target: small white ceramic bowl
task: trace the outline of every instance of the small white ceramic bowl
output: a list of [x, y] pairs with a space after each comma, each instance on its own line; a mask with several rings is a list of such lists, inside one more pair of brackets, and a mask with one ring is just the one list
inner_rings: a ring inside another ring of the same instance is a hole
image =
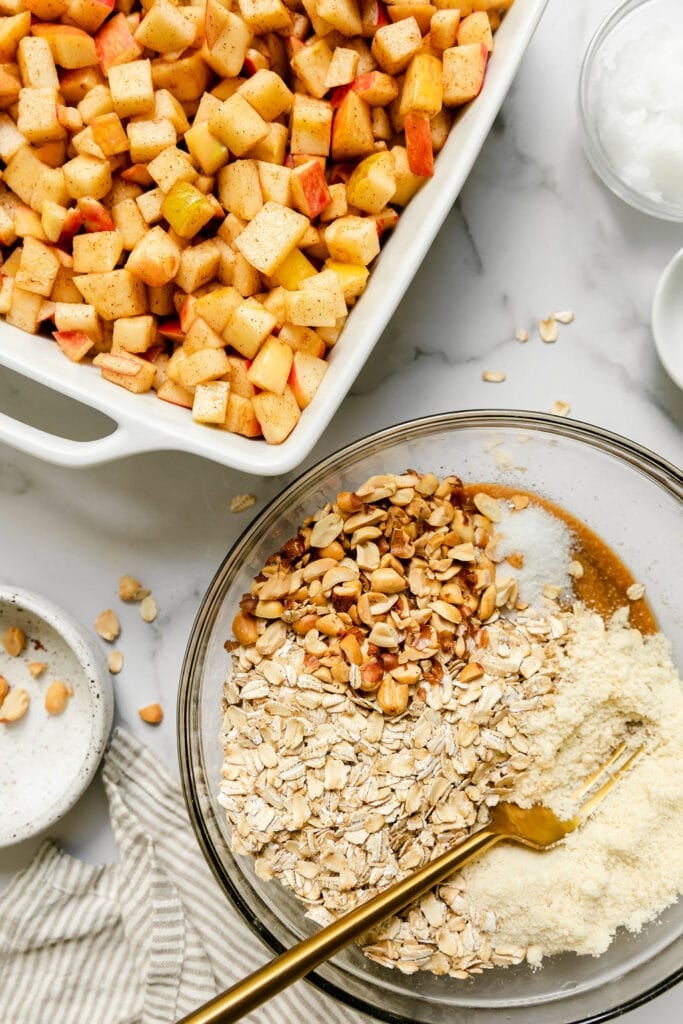
[[[0, 589], [0, 637], [10, 627], [19, 626], [27, 636], [25, 651], [14, 658], [0, 644], [0, 672], [10, 685], [25, 688], [31, 699], [27, 713], [16, 722], [0, 724], [0, 778], [3, 782], [0, 803], [0, 848], [12, 845], [44, 830], [55, 823], [72, 807], [91, 781], [105, 748], [112, 725], [114, 700], [110, 677], [103, 656], [76, 620], [50, 601], [37, 594], [3, 585]], [[61, 679], [75, 691], [62, 715], [50, 716], [44, 706], [46, 689], [54, 679]], [[45, 662], [47, 667], [34, 679], [28, 668], [30, 662]]]
[[672, 259], [663, 272], [654, 296], [652, 312], [652, 330], [655, 343], [661, 362], [669, 375], [679, 388], [683, 389], [683, 248]]

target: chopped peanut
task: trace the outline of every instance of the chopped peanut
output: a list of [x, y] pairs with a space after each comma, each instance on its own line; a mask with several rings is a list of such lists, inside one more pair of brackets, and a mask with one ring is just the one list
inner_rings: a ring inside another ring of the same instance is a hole
[[55, 716], [62, 714], [66, 708], [68, 700], [73, 694], [73, 689], [61, 680], [56, 680], [51, 683], [46, 692], [44, 705], [48, 714]]
[[26, 644], [26, 635], [20, 627], [14, 626], [8, 628], [3, 635], [2, 640], [3, 645], [6, 651], [10, 656], [17, 657], [24, 651]]

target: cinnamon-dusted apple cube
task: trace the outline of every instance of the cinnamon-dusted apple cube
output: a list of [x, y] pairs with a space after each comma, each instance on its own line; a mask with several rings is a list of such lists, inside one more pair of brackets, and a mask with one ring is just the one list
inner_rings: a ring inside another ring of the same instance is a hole
[[195, 310], [197, 319], [202, 318], [217, 334], [222, 334], [230, 318], [241, 303], [242, 299], [237, 290], [230, 286], [217, 288], [199, 297], [195, 303]]
[[181, 238], [190, 239], [210, 221], [214, 214], [214, 207], [210, 200], [192, 184], [188, 182], [181, 181], [176, 183], [167, 195], [163, 198], [161, 210], [163, 215], [173, 229]]
[[345, 36], [360, 36], [363, 30], [362, 22], [358, 6], [355, 0], [318, 0], [317, 7], [317, 12], [322, 19]]
[[255, 217], [239, 235], [234, 244], [253, 267], [265, 274], [272, 274], [301, 239], [309, 225], [308, 218], [297, 212], [274, 202], [267, 202]]
[[412, 58], [407, 68], [403, 84], [399, 108], [400, 115], [404, 116], [409, 113], [423, 114], [430, 118], [434, 116], [441, 110], [443, 93], [442, 74], [442, 65], [440, 60], [431, 54], [419, 53]]
[[247, 359], [253, 359], [268, 336], [276, 325], [276, 317], [254, 298], [247, 298], [238, 305], [226, 323], [222, 335], [225, 342]]
[[97, 64], [97, 54], [94, 39], [80, 28], [68, 25], [38, 22], [31, 26], [31, 34], [46, 40], [50, 48], [54, 63], [66, 69], [77, 69]]
[[80, 302], [70, 302], [56, 301], [53, 319], [57, 330], [64, 332], [80, 332], [85, 334], [95, 343], [99, 343], [102, 339], [102, 325], [99, 317], [94, 307], [88, 303]]
[[459, 9], [448, 9], [444, 10], [437, 10], [432, 16], [430, 24], [430, 43], [433, 49], [441, 52], [456, 45], [458, 28], [460, 24], [461, 16]]
[[326, 74], [325, 85], [327, 89], [349, 84], [355, 80], [359, 61], [359, 56], [356, 51], [340, 46], [336, 46], [332, 54], [332, 58]]
[[260, 69], [255, 74], [240, 85], [238, 91], [249, 103], [265, 121], [271, 122], [282, 114], [290, 111], [293, 99], [293, 94], [281, 77], [272, 70]]
[[338, 277], [344, 298], [347, 304], [351, 302], [362, 294], [366, 287], [369, 276], [369, 272], [366, 266], [328, 259], [325, 264], [326, 268], [333, 271]]
[[[14, 229], [18, 238], [23, 238], [30, 237], [46, 243], [48, 240], [42, 228], [41, 219], [35, 211], [26, 206], [20, 204], [16, 209], [14, 213]], [[3, 267], [3, 273], [10, 273], [10, 262], [15, 253], [13, 253]], [[18, 259], [21, 254], [20, 250], [15, 250]]]
[[262, 290], [262, 283], [260, 274], [242, 254], [241, 252], [233, 250], [233, 259], [231, 269], [230, 281], [225, 281], [222, 277], [223, 283], [231, 283], [240, 294], [244, 297], [252, 296]]
[[19, 42], [17, 53], [17, 60], [22, 82], [25, 87], [59, 89], [59, 81], [53, 57], [47, 40], [34, 36], [25, 36]]
[[257, 162], [251, 159], [242, 159], [228, 164], [219, 170], [218, 179], [218, 198], [225, 210], [246, 221], [252, 220], [264, 205]]
[[327, 206], [321, 211], [319, 219], [321, 223], [330, 222], [340, 217], [345, 216], [348, 212], [348, 207], [347, 186], [342, 182], [337, 182], [329, 186], [330, 200]]
[[254, 438], [262, 436], [262, 430], [249, 397], [234, 393], [232, 385], [227, 398], [226, 416], [223, 424], [224, 430], [250, 438]]
[[[335, 323], [338, 319], [346, 316], [348, 311], [345, 298], [338, 275], [330, 268], [325, 267], [321, 272], [302, 281], [301, 290], [323, 292], [332, 299], [331, 310], [334, 314]], [[311, 326], [333, 326], [330, 324], [319, 324]]]
[[299, 211], [311, 219], [317, 217], [331, 201], [331, 196], [324, 173], [319, 162], [313, 159], [294, 168], [291, 175], [291, 181], [292, 197], [294, 205]]
[[200, 350], [209, 348], [218, 349], [225, 349], [225, 342], [219, 333], [213, 330], [209, 324], [204, 320], [202, 316], [197, 315], [193, 320], [185, 335], [183, 343], [183, 348], [187, 355], [191, 355]]
[[[238, 75], [244, 63], [252, 37], [252, 32], [247, 24], [236, 14], [217, 4], [207, 4], [206, 27], [206, 40], [201, 55], [208, 65], [218, 74], [227, 78], [233, 78]], [[222, 23], [218, 26], [217, 17]]]
[[134, 317], [120, 318], [114, 323], [112, 343], [112, 352], [121, 351], [138, 354], [148, 351], [154, 342], [156, 335], [156, 326], [154, 317], [150, 315], [142, 315]]
[[247, 373], [250, 365], [250, 361], [234, 355], [228, 355], [229, 368], [226, 378], [230, 384], [230, 390], [231, 394], [237, 394], [248, 399], [256, 393], [256, 389], [252, 383], [248, 380]]
[[255, 387], [281, 395], [285, 390], [293, 360], [293, 349], [272, 335], [266, 339], [256, 355], [247, 373], [247, 378]]
[[381, 107], [371, 108], [373, 134], [376, 141], [381, 141], [390, 142], [394, 135], [394, 131], [387, 110]]
[[181, 365], [189, 358], [181, 344], [173, 352], [166, 365], [166, 372], [168, 380], [180, 385], [180, 380], [179, 373]]
[[489, 19], [487, 13], [480, 11], [475, 11], [460, 22], [457, 33], [457, 45], [462, 46], [474, 44], [484, 44], [489, 53], [493, 50], [494, 46], [493, 36]]
[[277, 165], [272, 163], [258, 160], [257, 164], [263, 202], [274, 201], [284, 206], [292, 206], [291, 176], [292, 172], [291, 168]]
[[111, 170], [109, 162], [86, 155], [78, 155], [64, 165], [63, 171], [67, 190], [70, 198], [90, 197], [101, 200], [110, 191], [112, 183]]
[[286, 158], [289, 139], [289, 132], [286, 126], [278, 122], [268, 123], [268, 131], [265, 137], [253, 146], [249, 151], [248, 155], [254, 159], [279, 165], [283, 164]]
[[305, 351], [319, 358], [324, 356], [326, 349], [325, 344], [316, 331], [306, 326], [284, 323], [277, 337], [290, 346], [294, 352]]
[[197, 172], [188, 154], [173, 145], [163, 150], [149, 162], [148, 169], [152, 178], [164, 193], [168, 193], [177, 181], [195, 182], [198, 176]]
[[287, 386], [281, 395], [267, 391], [262, 391], [250, 400], [266, 442], [270, 444], [278, 444], [285, 440], [297, 424], [301, 416], [301, 412], [291, 389]]
[[204, 50], [189, 50], [189, 55], [172, 62], [161, 56], [152, 62], [152, 76], [155, 89], [164, 89], [170, 91], [180, 103], [191, 103], [200, 99], [202, 95], [209, 87], [211, 80], [211, 71], [203, 57]]
[[107, 84], [98, 66], [90, 66], [62, 72], [60, 76], [60, 90], [65, 102], [71, 105], [76, 105], [86, 96], [89, 91], [98, 85]]
[[288, 292], [287, 299], [287, 321], [295, 325], [306, 326], [331, 326], [335, 324], [337, 317], [335, 312], [337, 305], [337, 297], [330, 292], [314, 289]]
[[[60, 8], [64, 7], [71, 22], [88, 32], [94, 32], [99, 28], [112, 11], [114, 7], [114, 0], [61, 0], [30, 0], [33, 12], [36, 16], [47, 20], [57, 17], [64, 12]], [[54, 12], [47, 15], [41, 14], [35, 8], [36, 4], [39, 7], [47, 8]]]
[[0, 65], [0, 109], [7, 109], [13, 106], [17, 101], [22, 84], [18, 68], [15, 64]]
[[443, 103], [449, 106], [456, 106], [470, 101], [478, 95], [483, 85], [488, 57], [487, 47], [480, 43], [448, 48], [443, 53]]
[[393, 157], [389, 151], [383, 151], [367, 157], [355, 167], [346, 187], [346, 195], [348, 203], [367, 213], [379, 213], [392, 199], [396, 189]]
[[195, 422], [209, 424], [223, 425], [227, 414], [227, 406], [230, 387], [229, 382], [217, 380], [197, 385], [192, 406], [192, 417]]
[[136, 394], [144, 393], [151, 390], [155, 376], [155, 367], [150, 361], [130, 353], [116, 352], [118, 353], [99, 353], [93, 360], [94, 365], [99, 366], [103, 378], [124, 388]]
[[306, 256], [298, 248], [294, 248], [276, 270], [269, 280], [275, 286], [291, 291], [297, 290], [306, 278], [314, 276], [317, 272], [314, 266]]
[[324, 232], [324, 239], [332, 259], [341, 262], [354, 263], [366, 266], [378, 255], [380, 248], [376, 226], [371, 219], [353, 215], [349, 215], [338, 219], [327, 227]]
[[97, 59], [104, 74], [108, 74], [111, 68], [117, 65], [123, 65], [136, 60], [143, 53], [143, 48], [135, 39], [124, 13], [119, 12], [99, 29], [95, 37], [95, 43]]
[[373, 38], [371, 51], [383, 71], [391, 75], [397, 75], [405, 70], [411, 59], [422, 43], [422, 35], [417, 22], [413, 16], [378, 29]]
[[260, 34], [270, 32], [287, 31], [291, 28], [292, 18], [290, 11], [280, 0], [238, 0], [239, 9], [243, 20], [255, 33]]
[[326, 101], [307, 96], [301, 93], [296, 93], [293, 99], [290, 123], [290, 153], [297, 154], [328, 156], [330, 152], [333, 112], [331, 104]]
[[91, 124], [96, 117], [113, 112], [113, 103], [110, 90], [105, 84], [97, 84], [77, 103], [77, 110], [85, 124]]
[[329, 365], [326, 361], [315, 356], [305, 351], [295, 351], [289, 378], [289, 384], [296, 401], [301, 409], [305, 409], [311, 402], [320, 385]]
[[147, 304], [144, 284], [126, 269], [118, 269], [109, 272], [75, 276], [73, 281], [86, 302], [94, 306], [98, 314], [105, 320], [110, 321], [121, 317], [141, 315], [147, 313]]
[[454, 117], [448, 109], [443, 108], [435, 117], [430, 119], [430, 131], [432, 143], [432, 147], [434, 154], [438, 153], [444, 146], [448, 138]]
[[401, 2], [388, 6], [387, 11], [391, 22], [398, 22], [411, 16], [415, 18], [422, 34], [426, 36], [430, 30], [430, 24], [432, 15], [436, 12], [436, 7], [429, 3], [422, 0], [408, 0], [408, 2]]
[[8, 313], [11, 306], [13, 290], [14, 288], [14, 277], [3, 276], [0, 280], [0, 313], [4, 315]]
[[[17, 237], [14, 223], [14, 219], [5, 208], [0, 207], [0, 242], [2, 245], [9, 246], [13, 245]], [[56, 241], [56, 238], [48, 238], [49, 241]]]
[[123, 239], [117, 230], [88, 233], [76, 235], [73, 240], [73, 268], [76, 273], [93, 273], [113, 270], [116, 266], [123, 250]]
[[191, 156], [196, 160], [204, 174], [213, 175], [229, 161], [229, 151], [227, 146], [211, 132], [208, 121], [199, 122], [195, 121], [192, 126], [185, 132], [184, 139]]
[[171, 122], [165, 119], [157, 120], [141, 120], [129, 121], [126, 127], [130, 150], [130, 158], [133, 163], [140, 164], [146, 164], [152, 161], [165, 149], [175, 146], [176, 140], [176, 132]]
[[215, 277], [220, 257], [220, 252], [216, 243], [213, 239], [208, 239], [198, 244], [189, 246], [182, 251], [180, 266], [176, 274], [175, 281], [178, 287], [189, 294], [195, 292], [201, 287], [209, 282]]
[[25, 203], [30, 205], [33, 199], [33, 195], [44, 173], [45, 167], [29, 146], [25, 145], [12, 156], [3, 172], [3, 179], [7, 187]]
[[186, 357], [179, 362], [177, 369], [178, 381], [183, 387], [190, 388], [207, 381], [223, 378], [229, 369], [226, 352], [222, 349], [207, 348], [198, 351]]
[[8, 114], [0, 113], [0, 157], [6, 164], [22, 147], [26, 146], [26, 139], [18, 129], [13, 119]]
[[93, 342], [84, 332], [75, 330], [73, 331], [57, 331], [51, 332], [55, 340], [68, 359], [73, 362], [79, 362], [90, 352], [93, 347]]
[[[154, 118], [165, 118], [171, 121], [179, 136], [189, 129], [190, 123], [186, 114], [180, 102], [166, 89], [156, 89], [154, 99]], [[183, 9], [187, 11], [188, 7]]]
[[371, 113], [368, 104], [351, 89], [344, 98], [335, 113], [332, 127], [331, 146], [333, 159], [337, 161], [347, 161], [373, 152], [375, 143], [372, 127]]
[[242, 95], [235, 93], [221, 104], [221, 108], [209, 117], [209, 128], [224, 143], [235, 156], [242, 156], [268, 133], [268, 125], [264, 120]]
[[40, 323], [40, 315], [43, 298], [40, 294], [22, 289], [17, 285], [15, 280], [12, 287], [10, 305], [6, 315], [6, 322], [31, 334], [36, 334]]
[[158, 188], [154, 188], [137, 196], [135, 201], [143, 218], [147, 224], [157, 224], [165, 215], [162, 211], [166, 198], [165, 194]]
[[51, 88], [22, 88], [19, 95], [19, 102], [17, 120], [17, 127], [29, 142], [37, 144], [65, 138], [66, 132], [57, 116], [57, 89]]
[[113, 112], [101, 114], [94, 117], [90, 125], [94, 142], [106, 157], [127, 152], [129, 148], [128, 138], [118, 115]]
[[31, 27], [31, 15], [29, 11], [19, 11], [21, 12], [0, 19], [0, 62], [5, 63], [13, 61], [21, 39], [29, 34]]
[[302, 83], [309, 94], [317, 98], [323, 98], [328, 88], [326, 81], [327, 75], [332, 59], [332, 51], [324, 39], [317, 39], [298, 50], [290, 62], [292, 70]]
[[60, 266], [60, 261], [54, 250], [44, 243], [32, 237], [26, 237], [22, 246], [19, 268], [16, 274], [15, 281], [16, 287], [45, 297], [49, 297]]
[[123, 64], [118, 64], [110, 68], [108, 73], [109, 85], [115, 112], [121, 117], [128, 117], [150, 113], [154, 111], [154, 90], [151, 61], [147, 59], [142, 59]]
[[167, 0], [154, 0], [153, 5], [148, 9], [134, 34], [135, 40], [143, 47], [161, 53], [181, 51], [192, 45], [195, 37], [195, 24], [185, 16], [182, 8], [175, 6]]
[[392, 199], [392, 204], [398, 206], [405, 206], [427, 180], [413, 172], [410, 167], [406, 148], [401, 146], [395, 146], [390, 150], [394, 161], [394, 174], [396, 185], [396, 190]]
[[194, 398], [193, 392], [183, 387], [170, 379], [167, 379], [156, 386], [156, 393], [158, 398], [171, 404], [179, 406], [184, 408], [191, 409], [193, 404]]

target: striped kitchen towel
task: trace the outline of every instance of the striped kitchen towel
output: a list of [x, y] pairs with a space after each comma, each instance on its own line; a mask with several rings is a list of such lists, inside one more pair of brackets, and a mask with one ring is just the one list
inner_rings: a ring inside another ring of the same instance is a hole
[[[0, 895], [0, 1024], [171, 1024], [266, 961], [269, 954], [230, 905], [205, 862], [190, 827], [180, 789], [156, 756], [119, 728], [114, 733], [101, 768], [120, 857], [118, 864], [92, 867], [75, 859], [47, 840], [29, 867]], [[369, 1019], [338, 1004], [302, 981], [245, 1018], [254, 1024], [369, 1024]]]

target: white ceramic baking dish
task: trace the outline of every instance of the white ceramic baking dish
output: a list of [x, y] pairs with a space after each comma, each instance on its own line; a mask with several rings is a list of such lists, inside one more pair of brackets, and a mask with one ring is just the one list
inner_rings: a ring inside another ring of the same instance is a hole
[[344, 398], [391, 317], [459, 193], [490, 130], [548, 0], [515, 0], [496, 35], [496, 47], [489, 64], [483, 92], [460, 116], [436, 162], [435, 175], [406, 208], [374, 267], [367, 290], [351, 312], [340, 339], [329, 357], [330, 367], [318, 392], [290, 437], [278, 447], [193, 423], [188, 411], [158, 400], [153, 394], [133, 395], [103, 380], [95, 367], [70, 364], [51, 339], [31, 336], [2, 322], [0, 326], [0, 364], [108, 415], [118, 424], [113, 433], [93, 441], [76, 441], [59, 437], [0, 413], [0, 440], [27, 453], [61, 465], [85, 466], [148, 450], [179, 450], [192, 452], [236, 469], [263, 475], [278, 475], [297, 467], [310, 452]]

